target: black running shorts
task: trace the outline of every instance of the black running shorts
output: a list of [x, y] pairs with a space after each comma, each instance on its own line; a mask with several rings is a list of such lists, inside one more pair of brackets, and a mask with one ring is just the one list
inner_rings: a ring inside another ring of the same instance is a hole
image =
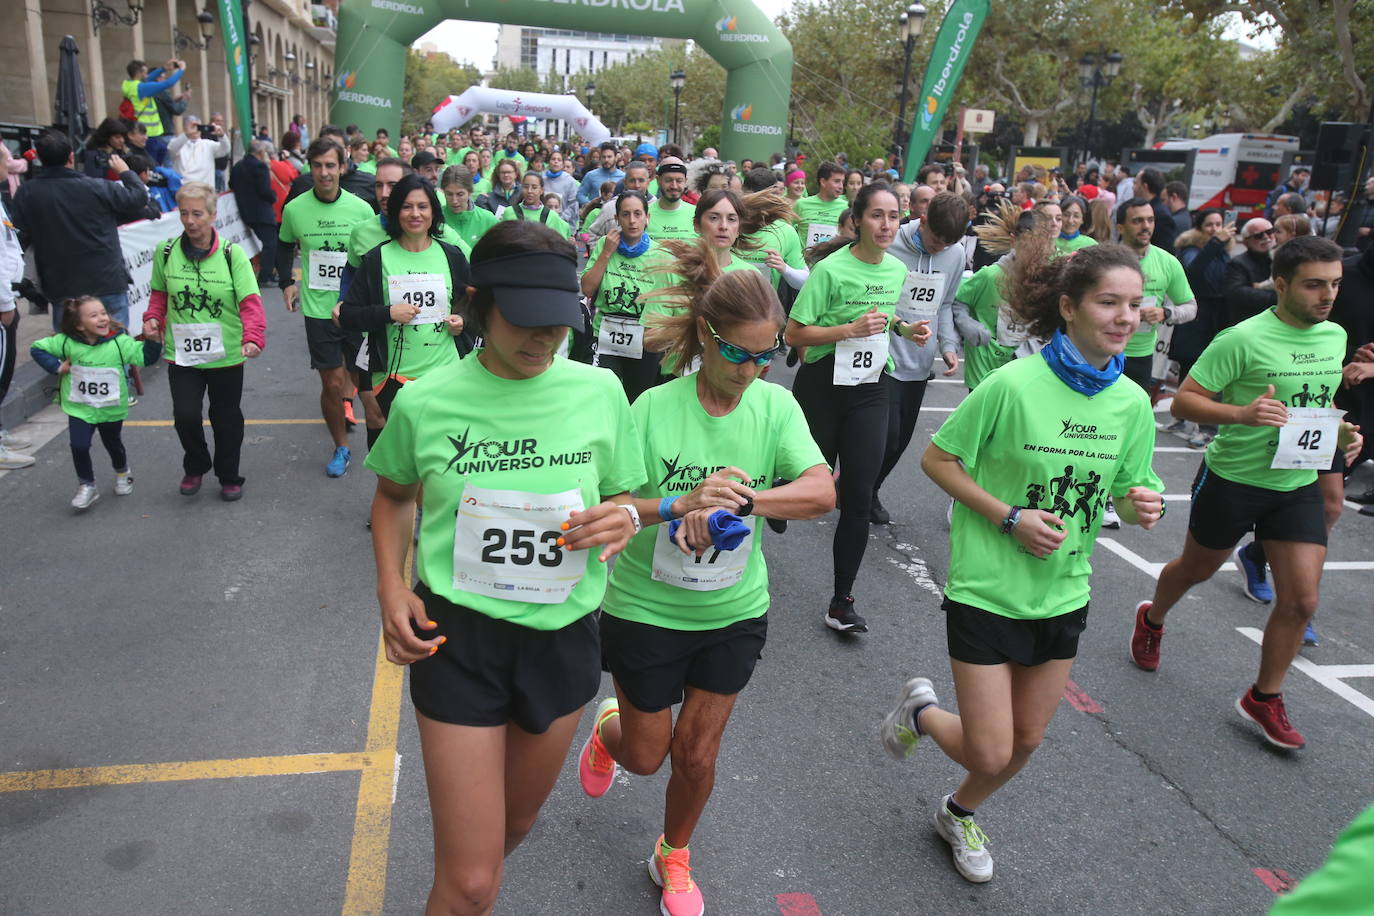
[[410, 664], [410, 690], [414, 706], [422, 715], [443, 723], [490, 728], [512, 723], [532, 734], [543, 734], [555, 720], [577, 711], [595, 696], [600, 686], [600, 647], [594, 612], [559, 630], [538, 630], [494, 618], [474, 610], [451, 603], [420, 583], [415, 589], [431, 619], [439, 625], [433, 630], [415, 630], [422, 638], [449, 637], [433, 656]]
[[304, 316], [305, 328], [312, 369], [321, 370], [345, 367], [352, 373], [362, 342], [362, 332], [341, 329], [330, 319], [313, 318]]
[[767, 614], [734, 623], [722, 628], [702, 631], [677, 630], [621, 619], [603, 612], [600, 623], [603, 655], [606, 666], [629, 701], [636, 709], [650, 713], [662, 710], [682, 701], [686, 686], [724, 695], [736, 695], [747, 685], [766, 640]]
[[946, 598], [942, 604], [946, 617], [948, 653], [952, 659], [973, 665], [996, 665], [1011, 662], [1030, 667], [1053, 660], [1076, 658], [1079, 638], [1085, 629], [1088, 606], [1057, 616], [1039, 619], [1022, 619], [1007, 617]]
[[1252, 529], [1259, 540], [1290, 541], [1326, 545], [1328, 541], [1323, 498], [1316, 481], [1292, 491], [1279, 491], [1235, 482], [1217, 475], [1203, 461], [1194, 480], [1189, 530], [1196, 542], [1204, 548], [1215, 550], [1230, 550]]

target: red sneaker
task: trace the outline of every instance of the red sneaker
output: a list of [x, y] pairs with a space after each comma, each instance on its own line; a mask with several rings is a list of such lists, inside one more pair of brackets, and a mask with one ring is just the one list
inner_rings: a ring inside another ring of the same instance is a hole
[[1293, 750], [1305, 748], [1305, 738], [1290, 724], [1282, 695], [1264, 701], [1256, 700], [1251, 689], [1247, 689], [1236, 703], [1237, 710], [1245, 718], [1259, 725], [1267, 741], [1277, 747]]
[[1134, 629], [1130, 644], [1130, 653], [1132, 661], [1142, 670], [1155, 671], [1159, 667], [1160, 645], [1164, 631], [1163, 627], [1156, 629], [1145, 623], [1145, 615], [1152, 605], [1151, 601], [1143, 601], [1137, 605]]

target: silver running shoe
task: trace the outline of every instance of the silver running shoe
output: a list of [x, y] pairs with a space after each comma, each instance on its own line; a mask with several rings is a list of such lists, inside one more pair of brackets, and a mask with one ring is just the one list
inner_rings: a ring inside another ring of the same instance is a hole
[[23, 454], [0, 442], [0, 470], [15, 470], [31, 466], [37, 462], [33, 456]]
[[114, 494], [118, 496], [124, 496], [132, 493], [134, 480], [130, 471], [123, 474], [116, 474], [116, 478], [114, 488]]
[[931, 680], [917, 676], [904, 684], [896, 699], [896, 706], [885, 716], [880, 725], [880, 738], [887, 754], [894, 759], [903, 760], [911, 756], [918, 745], [921, 737], [914, 729], [913, 714], [918, 708], [938, 703]]
[[79, 511], [89, 508], [99, 497], [99, 491], [95, 485], [82, 483], [79, 488], [71, 503], [71, 507]]
[[971, 817], [961, 818], [950, 812], [947, 803], [953, 795], [947, 795], [941, 801], [934, 820], [938, 833], [951, 847], [955, 867], [966, 880], [976, 883], [989, 882], [993, 876], [993, 861], [987, 847], [989, 840]]

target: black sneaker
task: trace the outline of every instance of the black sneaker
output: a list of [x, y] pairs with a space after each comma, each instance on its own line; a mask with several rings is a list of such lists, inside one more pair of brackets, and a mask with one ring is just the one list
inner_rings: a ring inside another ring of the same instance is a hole
[[854, 599], [851, 595], [840, 598], [832, 599], [825, 618], [825, 622], [828, 627], [839, 632], [867, 632], [868, 628], [865, 619], [854, 610]]
[[875, 493], [872, 500], [870, 512], [870, 523], [878, 525], [888, 525], [891, 521], [891, 517]]
[[796, 366], [799, 361], [800, 353], [797, 347], [790, 347], [785, 359], [785, 365], [790, 368]]
[[[788, 521], [784, 519], [765, 518], [765, 520], [770, 530], [778, 534], [786, 533], [788, 525]], [[791, 482], [783, 478], [779, 477], [772, 481], [771, 486], [775, 488]]]

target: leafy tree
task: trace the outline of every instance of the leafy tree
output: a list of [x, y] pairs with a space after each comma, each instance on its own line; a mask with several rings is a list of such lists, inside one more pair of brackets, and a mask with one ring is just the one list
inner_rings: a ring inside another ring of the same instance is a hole
[[487, 85], [491, 88], [523, 92], [536, 92], [541, 91], [541, 81], [536, 71], [530, 68], [520, 68], [516, 69], [501, 69], [495, 72], [488, 81]]
[[455, 63], [447, 54], [427, 55], [412, 49], [407, 55], [402, 110], [402, 132], [408, 134], [418, 132], [425, 122], [429, 120], [436, 105], [452, 94], [459, 94], [480, 81], [480, 75], [472, 65]]

